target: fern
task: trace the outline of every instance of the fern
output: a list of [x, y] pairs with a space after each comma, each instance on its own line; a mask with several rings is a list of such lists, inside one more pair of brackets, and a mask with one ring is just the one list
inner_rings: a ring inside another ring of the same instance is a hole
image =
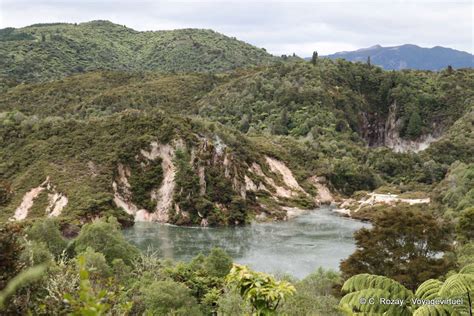
[[407, 315], [411, 315], [410, 307], [405, 304], [401, 305], [393, 305], [379, 304], [382, 298], [386, 299], [392, 297], [391, 293], [385, 290], [379, 289], [364, 289], [364, 290], [353, 292], [346, 295], [341, 299], [340, 304], [342, 309], [352, 308], [352, 312], [360, 312], [366, 315], [398, 315], [402, 316]]
[[379, 289], [384, 290], [390, 293], [390, 298], [409, 299], [413, 297], [412, 291], [408, 289], [401, 284], [396, 281], [386, 277], [382, 276], [367, 274], [358, 274], [348, 279], [344, 284], [341, 291], [348, 292], [360, 291], [364, 289]]
[[470, 274], [474, 275], [474, 263], [467, 265], [461, 269], [459, 273], [462, 274]]
[[414, 311], [413, 316], [452, 316], [459, 315], [459, 313], [455, 311], [448, 305], [424, 305]]
[[417, 298], [424, 299], [433, 299], [437, 297], [440, 290], [443, 284], [441, 281], [433, 279], [429, 279], [421, 284], [416, 291], [415, 295]]
[[453, 297], [461, 296], [473, 291], [474, 283], [474, 274], [463, 274], [459, 273], [452, 276], [447, 279], [444, 283], [439, 292], [440, 296]]

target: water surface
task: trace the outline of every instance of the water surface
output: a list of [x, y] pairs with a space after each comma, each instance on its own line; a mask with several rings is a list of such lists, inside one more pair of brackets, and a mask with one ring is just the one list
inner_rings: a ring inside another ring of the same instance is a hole
[[186, 262], [201, 252], [205, 254], [212, 248], [217, 246], [227, 251], [233, 258], [235, 262], [248, 265], [256, 270], [274, 273], [287, 273], [299, 278], [303, 278], [319, 267], [337, 269], [341, 260], [350, 255], [355, 249], [354, 241], [352, 237], [354, 231], [369, 225], [359, 221], [339, 216], [327, 208], [320, 208], [306, 213], [286, 222], [256, 223], [243, 227], [222, 227], [216, 228], [182, 227], [146, 222], [138, 222], [131, 228], [124, 231], [125, 237], [144, 251], [150, 246], [156, 250], [164, 257]]

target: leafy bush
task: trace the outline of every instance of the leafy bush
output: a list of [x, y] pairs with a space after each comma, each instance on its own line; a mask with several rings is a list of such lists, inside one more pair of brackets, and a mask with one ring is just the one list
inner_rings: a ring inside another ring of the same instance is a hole
[[230, 271], [232, 267], [232, 258], [223, 250], [219, 248], [213, 248], [208, 256], [205, 258], [204, 265], [206, 271], [209, 276], [214, 277], [221, 278], [226, 276]]
[[234, 265], [230, 273], [227, 277], [228, 283], [237, 287], [243, 299], [249, 302], [252, 306], [257, 315], [265, 315], [276, 310], [281, 301], [294, 294], [296, 290], [288, 281], [277, 281], [271, 276], [264, 273], [256, 272], [249, 270], [246, 266], [242, 266], [234, 264]]
[[181, 283], [175, 282], [171, 280], [165, 280], [163, 281], [156, 281], [142, 288], [141, 291], [146, 308], [148, 313], [163, 315], [171, 314], [176, 315], [201, 315], [196, 299], [191, 294], [191, 290]]
[[110, 216], [107, 220], [103, 219], [100, 219], [83, 227], [79, 235], [75, 241], [75, 249], [77, 253], [85, 252], [89, 247], [95, 251], [100, 251], [105, 256], [107, 263], [111, 264], [114, 259], [122, 259], [127, 264], [132, 264], [133, 259], [137, 257], [139, 253], [138, 249], [127, 242], [124, 238], [119, 229], [120, 227], [116, 219]]
[[57, 258], [61, 255], [66, 248], [68, 243], [62, 236], [60, 231], [58, 222], [54, 219], [47, 218], [45, 219], [36, 220], [30, 228], [26, 232], [29, 240], [40, 242], [44, 243], [47, 247], [50, 252]]

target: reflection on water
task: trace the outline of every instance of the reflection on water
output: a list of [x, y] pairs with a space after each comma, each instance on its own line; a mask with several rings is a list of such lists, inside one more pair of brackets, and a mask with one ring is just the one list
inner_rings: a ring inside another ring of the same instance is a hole
[[182, 227], [146, 222], [138, 222], [131, 228], [124, 231], [126, 238], [142, 249], [146, 249], [150, 246], [155, 249], [164, 257], [176, 260], [187, 261], [201, 252], [206, 253], [213, 247], [219, 247], [224, 249], [234, 258], [235, 262], [248, 265], [257, 271], [288, 273], [296, 277], [302, 278], [312, 272], [320, 266], [327, 268], [338, 269], [340, 260], [345, 258], [353, 252], [355, 248], [352, 236], [354, 231], [368, 225], [358, 221], [338, 216], [326, 208], [321, 208], [302, 215], [290, 221], [270, 223], [257, 223], [243, 227], [222, 227], [216, 228]]

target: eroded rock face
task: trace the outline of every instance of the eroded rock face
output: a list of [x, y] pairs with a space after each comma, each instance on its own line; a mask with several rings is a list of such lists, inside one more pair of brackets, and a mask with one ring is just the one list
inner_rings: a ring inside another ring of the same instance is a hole
[[[222, 176], [230, 180], [229, 182], [235, 195], [239, 195], [245, 201], [249, 192], [265, 191], [279, 206], [272, 205], [266, 206], [259, 201], [256, 205], [259, 212], [267, 212], [271, 217], [273, 213], [282, 218], [285, 210], [288, 214], [287, 219], [297, 213], [294, 208], [284, 208], [288, 200], [299, 198], [303, 195], [310, 196], [301, 186], [285, 163], [269, 156], [263, 157], [266, 164], [265, 173], [258, 162], [252, 162], [249, 168], [247, 163], [236, 162], [234, 157], [222, 140], [217, 139], [215, 144], [208, 139], [201, 137], [197, 146], [189, 149], [191, 156], [190, 164], [199, 181], [199, 196], [206, 196], [207, 189], [206, 174], [211, 167], [222, 172]], [[156, 210], [141, 209], [132, 202], [132, 192], [129, 180], [131, 173], [130, 168], [121, 164], [117, 165], [117, 176], [112, 185], [114, 192], [114, 203], [129, 214], [133, 215], [136, 221], [147, 221], [170, 222], [170, 211], [173, 210], [173, 220], [182, 223], [189, 223], [189, 214], [181, 210], [179, 203], [174, 201], [174, 194], [181, 189], [176, 187], [175, 177], [177, 170], [173, 163], [176, 149], [183, 145], [180, 141], [176, 141], [171, 144], [160, 144], [152, 141], [149, 148], [140, 151], [140, 155], [150, 161], [160, 158], [162, 162], [163, 180], [156, 188], [151, 191], [151, 199], [156, 201]], [[319, 200], [327, 201], [332, 200], [329, 190], [322, 184], [318, 183], [320, 190]], [[215, 207], [225, 213], [229, 211], [228, 206], [211, 201]], [[201, 219], [199, 224], [204, 226], [209, 225], [209, 220], [202, 214], [198, 214]]]
[[13, 215], [13, 219], [16, 220], [22, 220], [26, 218], [28, 214], [29, 211], [33, 205], [34, 201], [39, 195], [43, 190], [45, 190], [44, 184], [41, 185], [32, 189], [24, 195], [21, 203], [19, 207], [15, 210], [15, 214]]
[[56, 217], [60, 215], [61, 215], [63, 209], [67, 206], [68, 202], [68, 198], [64, 195], [61, 193], [56, 192], [52, 194], [48, 194], [48, 198], [49, 202], [46, 212], [47, 213], [49, 217]]
[[61, 193], [57, 191], [55, 186], [51, 184], [49, 175], [44, 182], [40, 185], [32, 189], [25, 194], [20, 204], [17, 208], [11, 220], [21, 220], [25, 219], [28, 215], [29, 211], [34, 204], [34, 200], [44, 191], [48, 192], [48, 205], [45, 210], [45, 214], [49, 217], [56, 217], [60, 215], [68, 203], [68, 199], [65, 194]]
[[310, 178], [310, 182], [313, 184], [317, 191], [316, 200], [317, 204], [330, 204], [334, 202], [334, 198], [326, 184], [326, 179], [325, 179], [321, 177], [314, 176]]
[[397, 104], [395, 101], [389, 108], [388, 114], [386, 118], [376, 113], [369, 114], [367, 113], [361, 113], [362, 132], [362, 136], [367, 142], [370, 147], [377, 147], [384, 146], [390, 148], [396, 152], [409, 152], [407, 151], [418, 152], [427, 149], [431, 143], [435, 142], [440, 138], [440, 134], [435, 125], [432, 126], [435, 132], [433, 133], [422, 135], [414, 140], [404, 139], [400, 137], [400, 131], [402, 123], [400, 119], [397, 119]]
[[132, 196], [130, 183], [129, 183], [128, 179], [131, 175], [130, 168], [119, 163], [117, 167], [118, 174], [118, 178], [114, 181], [112, 185], [114, 193], [114, 202], [118, 207], [122, 209], [129, 214], [135, 216], [138, 211], [138, 207], [130, 201]]
[[153, 141], [150, 145], [151, 150], [140, 150], [142, 156], [151, 161], [161, 158], [162, 162], [161, 164], [163, 172], [163, 180], [160, 187], [151, 192], [151, 199], [156, 201], [156, 208], [152, 211], [144, 209], [139, 209], [135, 204], [131, 202], [132, 198], [131, 187], [128, 179], [131, 175], [130, 168], [118, 163], [118, 179], [113, 182], [114, 196], [114, 201], [117, 206], [125, 210], [128, 214], [133, 215], [136, 221], [149, 221], [168, 222], [169, 218], [169, 212], [173, 203], [173, 194], [175, 187], [175, 181], [176, 169], [173, 163], [175, 148], [182, 146], [182, 142], [175, 142], [174, 146], [167, 144], [160, 144]]
[[304, 192], [304, 191], [300, 186], [294, 177], [290, 169], [283, 163], [282, 162], [270, 157], [266, 156], [265, 158], [269, 166], [271, 171], [282, 176], [284, 182], [286, 186], [295, 191]]
[[365, 207], [370, 206], [386, 205], [391, 206], [395, 205], [399, 203], [405, 203], [410, 205], [421, 204], [429, 204], [431, 201], [429, 197], [423, 198], [403, 198], [396, 194], [382, 194], [371, 192], [364, 197], [359, 200], [351, 199], [347, 199], [343, 201], [335, 211], [349, 216], [353, 215]]
[[400, 120], [396, 120], [397, 105], [395, 101], [390, 107], [388, 117], [385, 125], [385, 129], [383, 145], [390, 148], [396, 152], [409, 152], [407, 151], [418, 152], [427, 149], [431, 143], [436, 141], [440, 138], [430, 134], [422, 135], [415, 140], [402, 139], [399, 134], [401, 124]]

